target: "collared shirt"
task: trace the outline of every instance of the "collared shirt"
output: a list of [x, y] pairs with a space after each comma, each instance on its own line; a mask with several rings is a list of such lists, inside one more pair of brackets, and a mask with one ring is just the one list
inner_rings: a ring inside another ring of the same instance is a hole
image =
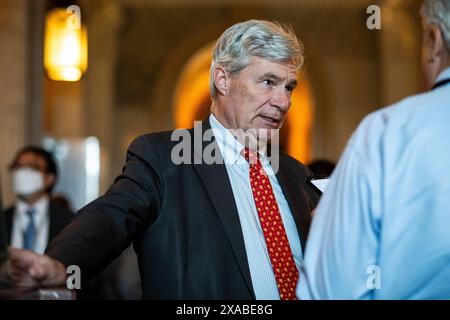
[[30, 206], [25, 202], [19, 200], [14, 213], [11, 240], [11, 247], [19, 248], [23, 248], [23, 235], [27, 228], [30, 221], [27, 211], [32, 208], [35, 210], [33, 217], [34, 223], [36, 227], [36, 237], [34, 247], [34, 251], [41, 254], [44, 252], [48, 244], [49, 228], [49, 197], [44, 196], [31, 206]]
[[[304, 266], [300, 276], [302, 280], [296, 291], [301, 299], [450, 299], [450, 83], [432, 91], [408, 98], [392, 106], [378, 111], [366, 117], [352, 136], [333, 174], [327, 189], [320, 202], [313, 220], [305, 252]], [[450, 77], [450, 67], [439, 76], [438, 81]]]
[[[254, 201], [249, 178], [249, 164], [242, 155], [243, 145], [211, 114], [209, 119], [214, 135], [216, 141], [220, 149], [230, 181], [242, 229], [245, 246], [254, 292], [257, 299], [264, 299], [269, 300], [280, 299], [275, 278], [267, 248]], [[268, 159], [264, 154], [260, 154], [261, 158], [260, 161], [269, 178], [280, 212], [297, 268], [299, 269], [302, 258], [302, 250], [299, 236], [293, 216]]]
[[[437, 78], [435, 82], [436, 83], [437, 83], [441, 81], [450, 79], [450, 67], [446, 69], [442, 72], [440, 74]], [[448, 83], [447, 86], [449, 85]]]

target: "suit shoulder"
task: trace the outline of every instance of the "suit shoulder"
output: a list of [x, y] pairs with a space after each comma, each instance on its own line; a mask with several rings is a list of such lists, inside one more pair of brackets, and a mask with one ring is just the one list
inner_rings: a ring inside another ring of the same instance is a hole
[[173, 131], [174, 130], [169, 130], [171, 131], [165, 131], [153, 133], [149, 133], [141, 135], [137, 137], [130, 143], [130, 147], [137, 145], [158, 145], [170, 143]]
[[134, 139], [130, 144], [127, 151], [127, 159], [131, 156], [137, 156], [148, 161], [154, 162], [156, 160], [161, 160], [165, 158], [164, 155], [168, 153], [170, 155], [172, 131], [163, 131], [165, 132], [150, 133], [139, 136]]
[[[193, 145], [191, 142], [194, 134], [192, 129], [179, 129], [175, 130], [146, 134], [139, 136], [132, 141], [128, 149], [128, 156], [132, 156], [135, 155], [151, 162], [157, 161], [165, 163], [171, 159], [171, 154], [174, 147], [182, 141], [187, 141], [189, 146]], [[186, 140], [183, 138], [189, 138]]]
[[56, 215], [63, 220], [67, 220], [68, 221], [72, 220], [75, 216], [75, 213], [68, 208], [63, 205], [59, 204], [60, 203], [51, 202], [50, 206], [50, 210], [52, 213]]
[[60, 213], [61, 215], [70, 216], [74, 216], [72, 215], [76, 214], [67, 207], [66, 206], [59, 203], [53, 202], [51, 202], [51, 210], [55, 210], [53, 211]]
[[9, 218], [13, 216], [15, 210], [15, 206], [11, 206], [7, 208], [3, 211], [3, 213], [5, 217], [5, 218]]

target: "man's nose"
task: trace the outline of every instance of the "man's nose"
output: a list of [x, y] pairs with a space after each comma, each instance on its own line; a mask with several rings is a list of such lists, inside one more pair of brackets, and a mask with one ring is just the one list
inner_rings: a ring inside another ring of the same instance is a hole
[[283, 87], [283, 88], [278, 89], [273, 93], [271, 101], [271, 105], [276, 107], [283, 111], [286, 111], [289, 107], [291, 103], [291, 97], [289, 92]]

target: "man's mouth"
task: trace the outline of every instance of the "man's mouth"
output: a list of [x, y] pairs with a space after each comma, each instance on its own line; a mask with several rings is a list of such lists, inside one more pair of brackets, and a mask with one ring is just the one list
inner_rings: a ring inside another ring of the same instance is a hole
[[281, 120], [280, 118], [264, 115], [259, 115], [259, 116], [263, 121], [265, 124], [271, 128], [278, 128]]

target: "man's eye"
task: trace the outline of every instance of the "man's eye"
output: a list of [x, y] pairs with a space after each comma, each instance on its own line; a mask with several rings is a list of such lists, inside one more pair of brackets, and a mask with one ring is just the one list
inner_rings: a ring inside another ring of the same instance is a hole
[[267, 79], [263, 81], [263, 84], [267, 86], [270, 86], [274, 84], [274, 82], [272, 80], [268, 79]]
[[294, 91], [294, 87], [288, 86], [287, 85], [286, 90], [290, 93], [292, 93]]

